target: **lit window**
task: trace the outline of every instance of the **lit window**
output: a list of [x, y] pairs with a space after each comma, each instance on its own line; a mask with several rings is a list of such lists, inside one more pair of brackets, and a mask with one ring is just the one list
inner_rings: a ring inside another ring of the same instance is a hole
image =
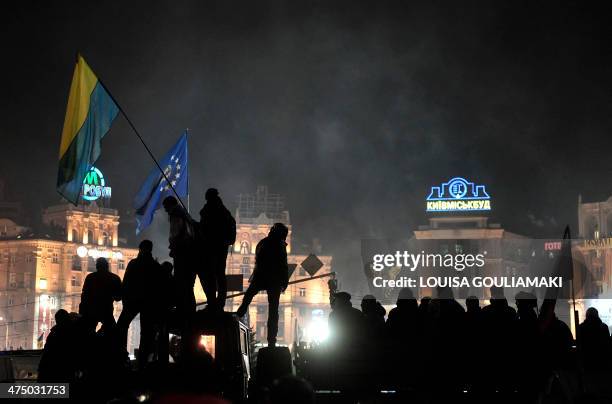
[[93, 257], [89, 257], [88, 260], [88, 269], [87, 267], [88, 272], [95, 272], [96, 270], [96, 265], [95, 260]]
[[306, 295], [306, 288], [299, 288], [299, 296], [301, 297], [305, 297]]
[[81, 271], [82, 269], [82, 265], [81, 258], [77, 255], [73, 255], [72, 264], [72, 270], [75, 271]]
[[59, 254], [56, 252], [54, 252], [52, 256], [52, 262], [55, 263], [59, 263]]
[[80, 285], [80, 280], [78, 276], [76, 275], [72, 275], [71, 282], [71, 286], [75, 287], [79, 287]]
[[243, 254], [249, 254], [249, 243], [246, 241], [242, 241], [240, 247], [240, 253]]
[[47, 288], [47, 280], [44, 278], [40, 278], [39, 281], [39, 289], [44, 290], [48, 289]]

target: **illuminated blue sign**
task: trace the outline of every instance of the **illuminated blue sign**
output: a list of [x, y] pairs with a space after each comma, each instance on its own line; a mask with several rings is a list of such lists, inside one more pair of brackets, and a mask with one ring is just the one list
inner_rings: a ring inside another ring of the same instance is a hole
[[95, 167], [92, 166], [85, 176], [83, 183], [83, 189], [82, 191], [83, 199], [89, 201], [94, 201], [100, 198], [111, 198], [111, 188], [106, 186], [104, 177], [101, 171]]
[[477, 185], [461, 177], [455, 177], [444, 183], [439, 186], [433, 186], [426, 201], [427, 211], [432, 212], [467, 211], [486, 211], [491, 210], [490, 197], [486, 190], [484, 185]]

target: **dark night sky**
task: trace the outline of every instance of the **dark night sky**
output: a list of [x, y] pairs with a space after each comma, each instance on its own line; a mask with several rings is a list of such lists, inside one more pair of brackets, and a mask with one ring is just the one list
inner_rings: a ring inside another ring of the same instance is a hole
[[[258, 183], [286, 196], [296, 237], [304, 243], [317, 236], [333, 256], [345, 282], [350, 283], [360, 275], [358, 239], [373, 236], [404, 236], [427, 220], [423, 201], [431, 186], [458, 175], [486, 184], [493, 199], [493, 219], [510, 230], [532, 236], [559, 236], [565, 223], [575, 226], [578, 193], [587, 201], [604, 200], [612, 194], [612, 166], [608, 160], [612, 144], [610, 13], [587, 2], [504, 1], [420, 2], [380, 1], [364, 2], [256, 2], [220, 1], [142, 2], [22, 1], [3, 4], [2, 40], [2, 88], [0, 174], [8, 183], [10, 199], [22, 201], [32, 217], [38, 217], [42, 208], [59, 200], [55, 187], [58, 147], [76, 51], [80, 51], [124, 108], [159, 157], [167, 151], [185, 127], [190, 128], [192, 204], [201, 205], [203, 189], [216, 185], [231, 209], [239, 192], [253, 192]], [[105, 139], [99, 164], [113, 189], [113, 205], [124, 211], [153, 164], [121, 116]]]

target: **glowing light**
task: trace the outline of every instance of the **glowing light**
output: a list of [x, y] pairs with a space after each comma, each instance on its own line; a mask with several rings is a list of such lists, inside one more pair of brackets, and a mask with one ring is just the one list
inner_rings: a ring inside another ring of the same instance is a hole
[[86, 257], [88, 253], [88, 249], [84, 246], [79, 246], [76, 251], [78, 256], [82, 258]]
[[114, 259], [119, 260], [123, 259], [123, 255], [121, 251], [98, 250], [94, 248], [90, 249], [84, 246], [79, 246], [76, 251], [78, 256], [82, 258], [89, 256], [95, 259], [102, 257], [108, 259], [112, 257]]
[[40, 280], [39, 278], [39, 289], [44, 290], [48, 289], [47, 288], [47, 280], [45, 278], [41, 278]]
[[426, 210], [430, 212], [447, 211], [474, 211], [491, 210], [491, 204], [490, 197], [486, 190], [484, 185], [478, 185], [458, 176], [440, 185], [431, 187], [430, 193], [426, 200]]
[[329, 330], [327, 322], [319, 318], [315, 318], [306, 329], [307, 338], [312, 342], [322, 342], [326, 340], [329, 336]]
[[201, 335], [200, 342], [200, 346], [204, 348], [208, 353], [210, 353], [213, 358], [215, 358], [216, 344], [215, 346], [216, 339], [214, 335]]
[[111, 198], [111, 188], [105, 186], [105, 180], [103, 175], [101, 171], [95, 167], [92, 166], [87, 174], [83, 180], [83, 190], [82, 194], [84, 200], [90, 201], [94, 201], [100, 198]]

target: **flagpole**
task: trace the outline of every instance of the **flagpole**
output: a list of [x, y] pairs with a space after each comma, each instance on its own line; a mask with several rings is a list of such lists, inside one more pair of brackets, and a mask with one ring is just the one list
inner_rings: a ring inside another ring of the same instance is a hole
[[[187, 212], [190, 213], [190, 196], [189, 177], [189, 173], [187, 176]], [[185, 132], [186, 136], [187, 148], [187, 164], [189, 164], [188, 151], [189, 150], [188, 146], [188, 142], [189, 128], [186, 128]]]
[[106, 90], [110, 97], [117, 106], [119, 110], [125, 118], [132, 129], [145, 148], [149, 155], [155, 163], [161, 174], [162, 174], [168, 185], [172, 190], [181, 205], [182, 205], [183, 209], [188, 210], [178, 194], [176, 190], [163, 170], [155, 157], [134, 125], [121, 106], [117, 101], [112, 94], [100, 79], [98, 77], [98, 81], [102, 87]]

